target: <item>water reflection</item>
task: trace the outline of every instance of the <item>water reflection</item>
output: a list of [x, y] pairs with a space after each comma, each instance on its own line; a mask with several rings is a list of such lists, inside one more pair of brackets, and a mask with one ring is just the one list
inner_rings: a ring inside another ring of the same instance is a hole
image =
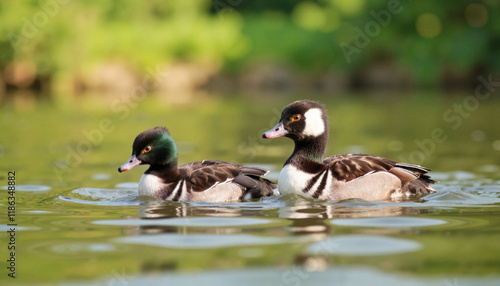
[[[337, 203], [315, 201], [291, 195], [267, 198], [252, 202], [226, 203], [184, 203], [165, 201], [154, 201], [140, 204], [138, 212], [140, 220], [132, 221], [128, 220], [104, 221], [94, 222], [98, 224], [126, 225], [136, 231], [129, 229], [127, 233], [170, 233], [174, 232], [191, 233], [199, 232], [208, 233], [241, 233], [244, 227], [251, 225], [271, 224], [276, 227], [286, 225], [287, 233], [304, 239], [308, 241], [317, 241], [327, 238], [331, 231], [331, 225], [327, 220], [333, 218], [356, 218], [379, 217], [392, 217], [411, 214], [426, 213], [424, 209], [400, 206], [396, 205], [375, 203], [358, 200], [353, 200]], [[264, 220], [263, 217], [276, 216], [284, 220]]]
[[118, 238], [117, 241], [122, 243], [137, 244], [170, 248], [185, 249], [200, 249], [213, 248], [230, 247], [252, 245], [281, 244], [287, 242], [287, 238], [273, 237], [269, 237], [246, 234], [216, 235], [218, 234], [191, 234], [163, 233], [165, 234], [143, 235], [138, 235]]
[[327, 239], [313, 243], [306, 248], [305, 253], [313, 255], [320, 255], [324, 254], [346, 256], [362, 256], [385, 255], [394, 254], [417, 251], [422, 248], [421, 244], [412, 240], [376, 235], [338, 235], [340, 236], [331, 237]]
[[[252, 271], [248, 261], [266, 259], [270, 261], [265, 265], [273, 267], [275, 251], [284, 257], [278, 262], [288, 266], [278, 270], [281, 283], [288, 281], [284, 277], [289, 273], [311, 277], [337, 269], [339, 261], [352, 261], [368, 265], [375, 265], [379, 258], [389, 261], [390, 266], [397, 270], [406, 253], [417, 252], [416, 256], [423, 255], [431, 256], [437, 250], [425, 240], [418, 239], [425, 232], [429, 240], [441, 241], [438, 232], [483, 228], [487, 222], [464, 217], [438, 216], [439, 212], [485, 205], [492, 207], [499, 189], [491, 184], [469, 190], [465, 187], [458, 188], [454, 185], [438, 185], [439, 192], [428, 196], [397, 201], [372, 202], [356, 199], [339, 202], [329, 202], [306, 199], [298, 196], [290, 195], [263, 198], [257, 201], [226, 203], [181, 202], [161, 201], [153, 198], [137, 196], [135, 185], [126, 183], [114, 189], [79, 188], [60, 196], [59, 201], [91, 205], [102, 208], [134, 205], [132, 213], [99, 219], [86, 219], [79, 223], [73, 219], [52, 221], [51, 225], [61, 229], [66, 227], [106, 230], [113, 235], [95, 245], [61, 241], [34, 250], [42, 254], [62, 257], [66, 253], [73, 253], [78, 257], [124, 251], [134, 253], [140, 250], [148, 253], [162, 253], [161, 258], [142, 257], [139, 262], [140, 275], [155, 273], [159, 275], [177, 273], [183, 267], [179, 255], [190, 255], [186, 260], [202, 257], [208, 261], [237, 261], [244, 263], [245, 271]], [[198, 266], [194, 269], [214, 270], [211, 265]], [[421, 216], [421, 214], [432, 214], [435, 218]], [[393, 281], [398, 284], [402, 279]], [[453, 242], [457, 245], [464, 242]]]
[[195, 202], [183, 203], [167, 201], [160, 201], [139, 205], [139, 214], [141, 218], [165, 218], [178, 217], [197, 216], [220, 217], [260, 216], [261, 216], [263, 211], [275, 209], [279, 208], [281, 204], [274, 201], [264, 200], [249, 202], [223, 203], [211, 203]]
[[[128, 244], [139, 244], [159, 247], [185, 249], [202, 249], [226, 247], [291, 243], [305, 246], [305, 252], [298, 253], [295, 261], [303, 261], [309, 269], [327, 269], [329, 264], [328, 255], [383, 255], [414, 251], [421, 248], [420, 244], [410, 240], [372, 234], [366, 235], [343, 235], [331, 236], [332, 225], [348, 226], [350, 221], [361, 223], [376, 227], [391, 226], [398, 228], [403, 226], [420, 227], [445, 223], [444, 221], [429, 219], [397, 218], [383, 220], [382, 217], [391, 217], [422, 212], [422, 210], [405, 207], [354, 200], [337, 203], [315, 201], [293, 196], [282, 196], [273, 198], [265, 198], [255, 202], [228, 203], [224, 204], [202, 203], [184, 203], [164, 201], [147, 202], [139, 205], [139, 217], [135, 219], [105, 220], [94, 221], [94, 224], [105, 225], [126, 226], [125, 232], [128, 236], [118, 238], [116, 242]], [[275, 214], [283, 220], [265, 219], [270, 214]], [[258, 235], [248, 233], [248, 230], [258, 231]], [[282, 232], [285, 225], [287, 232]], [[369, 222], [367, 218], [375, 219]], [[332, 218], [337, 220], [327, 221]]]
[[[16, 185], [15, 188], [16, 191], [36, 192], [45, 192], [51, 190], [52, 188], [48, 186], [40, 185]], [[2, 186], [3, 191], [4, 190], [8, 190], [9, 186]]]
[[447, 222], [443, 220], [429, 218], [413, 217], [378, 217], [374, 218], [361, 218], [353, 219], [343, 218], [331, 220], [330, 223], [340, 226], [366, 227], [387, 228], [392, 228], [403, 229], [419, 227], [432, 226], [446, 224]]
[[[167, 280], [169, 285], [237, 285], [241, 286], [249, 285], [328, 285], [335, 281], [342, 285], [352, 286], [365, 285], [433, 286], [462, 285], [473, 285], [477, 286], [496, 285], [500, 282], [500, 277], [496, 274], [488, 276], [475, 276], [465, 277], [461, 275], [438, 275], [424, 278], [414, 273], [404, 275], [381, 270], [374, 267], [361, 266], [357, 265], [329, 267], [320, 272], [312, 272], [300, 267], [293, 266], [284, 269], [279, 267], [253, 267], [242, 269], [227, 269], [195, 271], [176, 271], [176, 266], [165, 261], [160, 270], [171, 270], [153, 275], [147, 274], [120, 277], [122, 284], [129, 285], [163, 285]], [[91, 281], [87, 283], [65, 283], [65, 285], [108, 285], [119, 280], [113, 276]], [[149, 263], [143, 266], [146, 273], [159, 266]]]
[[267, 231], [259, 231], [259, 235], [243, 233], [247, 230], [281, 227], [287, 222], [263, 218], [262, 211], [270, 209], [266, 205], [255, 202], [219, 204], [165, 202], [149, 202], [139, 205], [139, 218], [133, 219], [107, 220], [99, 220], [92, 223], [99, 225], [105, 225], [126, 226], [126, 232], [128, 236], [116, 239], [118, 243], [138, 244], [161, 247], [187, 249], [228, 247], [254, 245], [280, 244], [288, 242], [288, 238], [271, 235], [267, 235]]
[[[351, 218], [368, 217], [373, 217], [396, 216], [407, 214], [418, 214], [423, 212], [423, 209], [403, 207], [394, 202], [383, 203], [379, 202], [370, 202], [358, 199], [352, 199], [337, 203], [333, 202], [317, 201], [304, 199], [300, 197], [293, 196], [287, 204], [286, 207], [280, 209], [279, 214], [281, 218], [300, 219], [312, 218], [325, 219], [339, 217]], [[410, 202], [415, 206], [418, 205], [414, 202]]]
[[71, 255], [79, 253], [96, 252], [109, 252], [117, 250], [114, 245], [105, 243], [90, 243], [86, 244], [80, 243], [60, 243], [62, 244], [57, 244], [50, 247], [50, 250], [55, 253], [59, 253], [65, 255]]
[[95, 242], [73, 241], [65, 239], [54, 239], [56, 240], [42, 242], [38, 241], [31, 243], [27, 249], [33, 255], [49, 259], [80, 260], [89, 259], [98, 255], [105, 255], [111, 253], [118, 253], [127, 249], [127, 246], [103, 242]]
[[200, 227], [224, 227], [247, 226], [254, 226], [272, 223], [274, 220], [259, 218], [240, 217], [234, 218], [212, 217], [181, 217], [177, 218], [165, 218], [145, 220], [146, 219], [130, 219], [108, 220], [102, 220], [94, 221], [93, 224], [104, 225], [127, 226], [177, 226]]

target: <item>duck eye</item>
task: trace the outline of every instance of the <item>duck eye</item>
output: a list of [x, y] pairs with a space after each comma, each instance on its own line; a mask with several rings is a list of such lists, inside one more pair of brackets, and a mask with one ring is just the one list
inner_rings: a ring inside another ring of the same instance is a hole
[[292, 121], [290, 122], [295, 122], [300, 120], [301, 119], [301, 115], [300, 114], [296, 114], [292, 116], [290, 120]]
[[151, 151], [152, 147], [150, 146], [146, 146], [143, 150], [142, 154], [143, 153], [147, 153]]

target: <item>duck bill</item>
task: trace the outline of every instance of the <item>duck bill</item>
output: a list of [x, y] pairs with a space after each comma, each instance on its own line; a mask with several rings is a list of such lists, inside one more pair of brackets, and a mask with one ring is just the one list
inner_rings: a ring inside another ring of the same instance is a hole
[[137, 159], [136, 155], [132, 155], [128, 161], [124, 164], [118, 168], [119, 173], [120, 172], [124, 172], [129, 170], [141, 164], [142, 162], [141, 160]]
[[288, 132], [284, 127], [284, 125], [282, 121], [275, 126], [275, 127], [268, 131], [262, 134], [262, 137], [267, 139], [276, 138], [284, 136], [288, 134]]

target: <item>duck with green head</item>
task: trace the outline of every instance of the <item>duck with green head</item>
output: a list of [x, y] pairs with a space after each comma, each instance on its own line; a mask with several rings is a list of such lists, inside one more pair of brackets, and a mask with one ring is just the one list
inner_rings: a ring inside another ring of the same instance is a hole
[[164, 200], [181, 201], [196, 201], [219, 202], [233, 201], [241, 199], [256, 198], [273, 195], [276, 191], [276, 184], [262, 177], [269, 172], [263, 168], [242, 166], [233, 163], [215, 160], [206, 160], [191, 163], [178, 167], [178, 159], [176, 144], [167, 129], [163, 127], [155, 127], [139, 134], [134, 140], [130, 159], [117, 170], [121, 172], [127, 171], [139, 165], [146, 164], [150, 166], [140, 179], [139, 186], [139, 195], [145, 195], [157, 197]]

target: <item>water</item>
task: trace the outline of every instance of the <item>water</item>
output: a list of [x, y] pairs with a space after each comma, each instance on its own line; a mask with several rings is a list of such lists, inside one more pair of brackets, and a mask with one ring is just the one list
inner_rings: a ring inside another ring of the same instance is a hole
[[[60, 101], [27, 105], [28, 110], [8, 104], [1, 108], [0, 175], [2, 220], [0, 249], [1, 261], [8, 259], [7, 192], [8, 171], [16, 171], [16, 279], [10, 278], [3, 261], [0, 283], [35, 285], [151, 285], [160, 283], [190, 285], [322, 285], [335, 283], [341, 285], [500, 285], [500, 167], [499, 128], [496, 122], [500, 102], [494, 101], [478, 106], [456, 129], [441, 117], [453, 104], [462, 102], [463, 97], [441, 98], [431, 96], [385, 97], [371, 98], [346, 96], [315, 98], [328, 105], [332, 138], [329, 143], [328, 154], [347, 152], [353, 150], [399, 159], [411, 159], [434, 169], [432, 176], [441, 182], [435, 186], [439, 193], [400, 201], [371, 202], [355, 199], [339, 202], [314, 201], [291, 195], [264, 198], [260, 200], [229, 203], [189, 203], [167, 202], [137, 195], [137, 183], [145, 167], [120, 174], [116, 168], [129, 158], [133, 139], [141, 131], [159, 125], [168, 127], [179, 146], [180, 164], [203, 159], [220, 159], [272, 169], [269, 178], [276, 179], [281, 166], [293, 148], [290, 140], [263, 141], [260, 133], [274, 126], [282, 109], [292, 98], [205, 97], [188, 105], [174, 106], [154, 97], [130, 106], [128, 114], [109, 111], [100, 98], [85, 98], [76, 103]], [[441, 128], [447, 137], [443, 143], [432, 140], [432, 130]]]

